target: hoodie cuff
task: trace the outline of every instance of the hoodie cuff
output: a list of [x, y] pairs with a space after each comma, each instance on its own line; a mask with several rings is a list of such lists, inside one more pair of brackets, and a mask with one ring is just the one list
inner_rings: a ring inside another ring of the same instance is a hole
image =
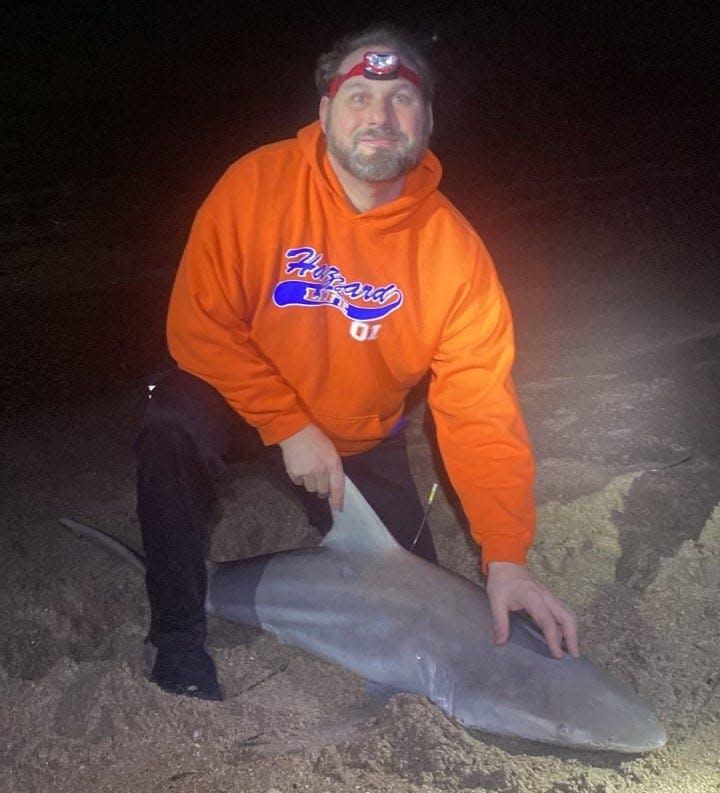
[[492, 562], [509, 562], [524, 566], [527, 566], [527, 557], [528, 547], [523, 543], [513, 542], [507, 538], [501, 537], [501, 538], [485, 540], [481, 548], [481, 554], [480, 563], [483, 574], [487, 575], [488, 571], [488, 565]]
[[278, 444], [295, 434], [306, 427], [312, 422], [309, 416], [302, 412], [298, 412], [290, 414], [283, 414], [275, 418], [270, 422], [262, 426], [257, 428], [263, 443], [267, 446]]

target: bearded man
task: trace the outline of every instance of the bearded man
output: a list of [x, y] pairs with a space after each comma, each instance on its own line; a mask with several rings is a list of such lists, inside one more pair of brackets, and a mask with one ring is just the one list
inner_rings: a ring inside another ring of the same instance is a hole
[[176, 277], [168, 312], [167, 335], [174, 366], [154, 380], [138, 442], [138, 510], [147, 562], [147, 589], [151, 612], [149, 639], [158, 649], [151, 678], [167, 691], [209, 699], [222, 698], [213, 660], [205, 649], [205, 555], [216, 480], [230, 459], [262, 454], [291, 479], [313, 525], [326, 532], [332, 523], [331, 509], [342, 510], [345, 473], [352, 479], [398, 543], [432, 562], [438, 562], [429, 530], [414, 543], [424, 512], [411, 475], [403, 432], [407, 393], [430, 371], [428, 399], [444, 464], [482, 552], [497, 644], [507, 641], [510, 610], [526, 609], [542, 630], [553, 655], [578, 654], [576, 623], [573, 613], [529, 573], [525, 560], [535, 530], [532, 453], [511, 378], [514, 348], [511, 313], [493, 264], [479, 237], [438, 188], [442, 168], [427, 146], [433, 128], [431, 72], [420, 53], [398, 32], [382, 26], [345, 38], [319, 60], [315, 78], [320, 96], [319, 120], [299, 131], [296, 138], [261, 147], [232, 164], [199, 209]]

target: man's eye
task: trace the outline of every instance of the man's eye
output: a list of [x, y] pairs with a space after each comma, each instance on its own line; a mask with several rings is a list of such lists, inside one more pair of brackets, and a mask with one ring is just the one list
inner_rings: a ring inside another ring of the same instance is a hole
[[351, 97], [351, 101], [356, 104], [362, 104], [366, 102], [367, 98], [366, 94], [352, 94]]
[[393, 99], [394, 102], [400, 104], [409, 104], [412, 102], [412, 98], [407, 94], [402, 93], [400, 94], [396, 94]]

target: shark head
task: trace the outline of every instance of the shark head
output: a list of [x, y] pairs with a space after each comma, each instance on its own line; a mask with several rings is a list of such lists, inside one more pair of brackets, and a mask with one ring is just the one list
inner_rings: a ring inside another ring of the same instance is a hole
[[668, 740], [665, 731], [658, 719], [630, 685], [599, 668], [584, 658], [576, 659], [569, 656], [558, 659], [552, 658], [540, 633], [523, 619], [514, 616], [509, 644], [490, 651], [496, 657], [482, 669], [476, 669], [472, 681], [466, 676], [464, 690], [456, 692], [454, 716], [468, 728], [516, 736], [558, 745], [632, 753], [640, 753], [660, 749]]

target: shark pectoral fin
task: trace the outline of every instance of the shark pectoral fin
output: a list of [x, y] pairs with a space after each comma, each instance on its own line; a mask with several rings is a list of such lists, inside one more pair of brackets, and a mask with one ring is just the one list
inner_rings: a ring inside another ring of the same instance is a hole
[[456, 681], [454, 675], [450, 674], [446, 665], [439, 663], [436, 658], [419, 651], [416, 656], [420, 671], [420, 676], [423, 691], [430, 701], [437, 705], [448, 716], [452, 718], [455, 714], [455, 693]]

